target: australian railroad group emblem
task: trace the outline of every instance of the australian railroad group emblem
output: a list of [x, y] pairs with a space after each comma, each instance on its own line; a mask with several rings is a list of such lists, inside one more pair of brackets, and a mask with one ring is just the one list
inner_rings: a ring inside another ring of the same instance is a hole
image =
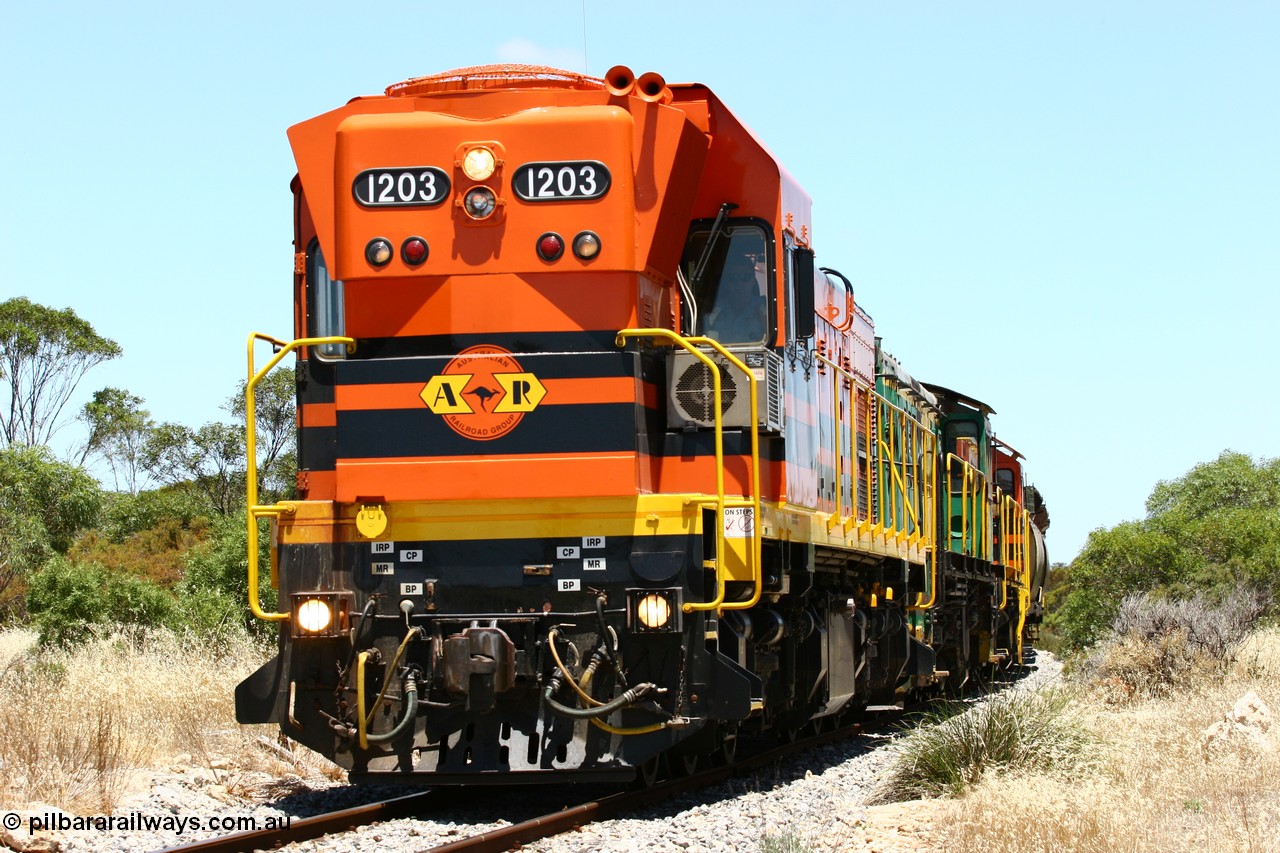
[[534, 374], [524, 371], [511, 352], [495, 345], [477, 345], [462, 351], [448, 363], [440, 374], [431, 378], [419, 394], [432, 412], [442, 416], [449, 427], [463, 437], [474, 440], [492, 440], [505, 435], [517, 426], [525, 414], [534, 410], [546, 396], [546, 389]]

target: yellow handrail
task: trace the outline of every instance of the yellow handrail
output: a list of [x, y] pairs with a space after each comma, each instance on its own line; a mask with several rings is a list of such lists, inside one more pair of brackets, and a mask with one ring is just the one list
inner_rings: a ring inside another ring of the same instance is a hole
[[[246, 442], [247, 470], [246, 475], [247, 515], [248, 596], [250, 608], [255, 617], [268, 621], [288, 621], [291, 615], [286, 612], [268, 613], [262, 609], [259, 596], [258, 535], [257, 520], [262, 517], [272, 517], [295, 512], [297, 506], [288, 502], [267, 506], [257, 505], [258, 495], [256, 454], [256, 412], [254, 391], [258, 383], [288, 354], [299, 347], [329, 344], [345, 344], [349, 353], [354, 351], [355, 342], [353, 338], [339, 336], [302, 338], [288, 343], [260, 333], [251, 333], [248, 339], [248, 380], [246, 386]], [[254, 346], [257, 341], [269, 342], [276, 350], [275, 354], [261, 370], [255, 370]]]
[[[936, 602], [937, 559], [936, 532], [932, 523], [923, 523], [922, 519], [933, 519], [937, 505], [937, 480], [934, 465], [937, 437], [932, 431], [908, 412], [860, 381], [854, 373], [820, 353], [814, 353], [815, 360], [832, 371], [832, 412], [836, 482], [834, 513], [827, 523], [828, 532], [839, 523], [846, 533], [856, 524], [860, 535], [893, 536], [898, 542], [926, 548], [929, 566], [927, 603], [921, 593], [911, 609], [926, 609]], [[869, 505], [867, 520], [857, 522], [857, 415], [859, 390], [866, 393], [866, 423], [864, 449], [868, 463], [868, 480], [872, 464], [879, 475], [876, 482], [878, 515], [872, 515]], [[850, 405], [849, 410], [851, 483], [850, 516], [843, 519], [843, 457], [840, 434], [842, 421], [839, 415], [842, 376], [849, 382]], [[916, 474], [908, 483], [894, 463], [900, 451], [904, 468], [909, 464]], [[877, 433], [881, 429], [888, 429], [888, 440]]]
[[[622, 329], [616, 336], [616, 346], [623, 347], [629, 338], [658, 338], [679, 346], [692, 354], [708, 368], [712, 379], [714, 438], [716, 465], [716, 568], [717, 596], [710, 602], [685, 602], [682, 608], [685, 612], [748, 608], [758, 603], [762, 592], [760, 508], [759, 503], [759, 461], [757, 417], [758, 403], [756, 380], [749, 368], [715, 341], [704, 337], [686, 338], [673, 331], [659, 328]], [[721, 410], [722, 397], [719, 367], [696, 345], [709, 345], [746, 373], [748, 378], [752, 424], [751, 447], [752, 453], [753, 495], [750, 501], [726, 501], [724, 479], [723, 429]], [[753, 508], [753, 538], [750, 569], [755, 589], [750, 601], [726, 603], [725, 554], [724, 528], [725, 510], [729, 503]]]
[[[946, 459], [946, 471], [948, 502], [946, 513], [947, 543], [948, 550], [955, 551], [951, 544], [954, 537], [950, 520], [950, 500], [959, 497], [961, 506], [961, 528], [959, 553], [984, 559], [990, 555], [991, 549], [990, 541], [991, 529], [988, 516], [988, 507], [985, 500], [986, 479], [983, 473], [955, 454], [948, 453]], [[959, 465], [963, 476], [958, 496], [952, 484], [953, 462]], [[970, 538], [970, 514], [973, 522], [973, 534]]]
[[[700, 336], [685, 339], [692, 344], [710, 346], [743, 372], [747, 379], [749, 392], [751, 465], [752, 476], [750, 504], [753, 513], [752, 526], [752, 550], [749, 568], [754, 589], [752, 596], [745, 601], [723, 603], [720, 610], [745, 610], [755, 606], [761, 598], [763, 589], [761, 512], [760, 501], [758, 402], [758, 380], [748, 366], [714, 339]], [[717, 572], [720, 572], [720, 551], [717, 555]], [[716, 398], [716, 412], [720, 412], [720, 400]], [[723, 511], [720, 524], [723, 529]], [[686, 604], [685, 612], [691, 612]]]

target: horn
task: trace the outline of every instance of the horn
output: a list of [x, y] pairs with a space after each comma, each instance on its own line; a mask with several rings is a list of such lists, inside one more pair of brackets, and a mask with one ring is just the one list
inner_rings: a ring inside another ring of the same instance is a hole
[[673, 97], [662, 76], [654, 72], [647, 72], [635, 81], [635, 88], [637, 96], [646, 102], [655, 103], [670, 103]]
[[635, 84], [635, 78], [632, 70], [623, 65], [617, 65], [608, 70], [605, 76], [606, 87], [611, 95], [619, 97], [625, 96], [631, 93]]

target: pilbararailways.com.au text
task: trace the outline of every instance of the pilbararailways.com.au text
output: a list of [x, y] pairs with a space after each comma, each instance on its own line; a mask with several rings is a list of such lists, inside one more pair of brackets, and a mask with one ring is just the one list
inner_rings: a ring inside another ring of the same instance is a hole
[[[192, 832], [209, 831], [226, 833], [277, 829], [286, 830], [291, 827], [292, 815], [268, 816], [261, 818], [243, 815], [217, 815], [209, 817], [145, 814], [137, 811], [123, 814], [79, 816], [58, 812], [29, 815], [26, 820], [28, 831], [33, 834], [39, 831], [89, 831], [134, 833], [149, 832], [169, 832], [180, 835]], [[23, 823], [22, 816], [11, 812], [3, 816], [3, 825], [10, 830], [16, 829]]]

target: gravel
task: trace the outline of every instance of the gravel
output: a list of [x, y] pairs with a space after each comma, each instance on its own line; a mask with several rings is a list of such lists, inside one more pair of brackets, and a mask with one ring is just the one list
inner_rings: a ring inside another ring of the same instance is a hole
[[[627, 818], [602, 822], [522, 848], [537, 853], [584, 853], [588, 851], [655, 851], [659, 853], [712, 853], [761, 850], [765, 838], [771, 850], [930, 850], [930, 828], [919, 809], [868, 805], [867, 799], [896, 754], [893, 731], [873, 732], [809, 751], [779, 765], [696, 792], [679, 796]], [[227, 833], [207, 826], [215, 818], [252, 817], [260, 829], [270, 820], [304, 817], [409, 793], [412, 789], [381, 786], [354, 788], [316, 777], [269, 777], [186, 765], [153, 774], [147, 790], [124, 798], [112, 814], [116, 826], [36, 833], [37, 848], [82, 853], [151, 851]], [[520, 789], [478, 796], [464, 807], [450, 806], [447, 819], [403, 819], [362, 827], [352, 832], [289, 845], [280, 850], [337, 853], [360, 850], [420, 850], [517, 822], [581, 800], [575, 792]], [[1031, 669], [1012, 689], [1032, 689], [1061, 679], [1061, 662], [1042, 652]], [[24, 819], [33, 816], [49, 823], [76, 817], [51, 808], [32, 807], [18, 812]], [[142, 823], [168, 820], [168, 825], [147, 830]], [[33, 840], [18, 831], [14, 841]], [[176, 821], [187, 820], [179, 833]]]

